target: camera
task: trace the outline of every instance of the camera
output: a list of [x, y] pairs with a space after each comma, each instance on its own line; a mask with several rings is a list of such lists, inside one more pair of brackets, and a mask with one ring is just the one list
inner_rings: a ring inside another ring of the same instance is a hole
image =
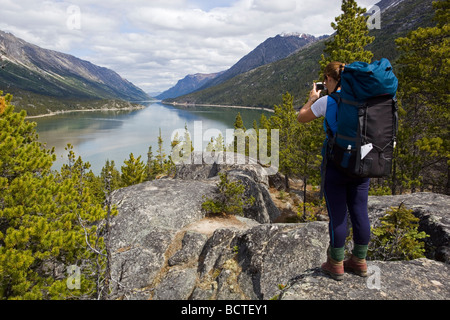
[[325, 88], [323, 83], [321, 82], [317, 82], [316, 85], [316, 91], [324, 90]]

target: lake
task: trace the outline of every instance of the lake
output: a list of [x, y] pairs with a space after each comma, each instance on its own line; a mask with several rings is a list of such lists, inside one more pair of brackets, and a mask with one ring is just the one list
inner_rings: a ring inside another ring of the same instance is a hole
[[121, 111], [97, 111], [75, 112], [66, 113], [53, 116], [29, 119], [37, 123], [36, 129], [39, 136], [39, 141], [46, 143], [49, 148], [54, 146], [57, 159], [52, 168], [59, 170], [63, 164], [67, 162], [67, 153], [65, 149], [68, 143], [73, 144], [76, 157], [80, 156], [84, 162], [89, 162], [94, 173], [98, 175], [107, 160], [114, 160], [116, 167], [119, 171], [124, 161], [129, 158], [130, 153], [146, 162], [148, 149], [151, 145], [154, 157], [158, 147], [158, 138], [160, 130], [163, 141], [164, 152], [169, 155], [171, 150], [170, 143], [175, 130], [183, 132], [186, 125], [191, 134], [195, 149], [205, 148], [211, 137], [216, 137], [220, 131], [225, 138], [227, 129], [233, 129], [236, 116], [239, 111], [247, 129], [252, 128], [253, 120], [259, 121], [261, 114], [271, 117], [271, 113], [262, 110], [208, 107], [180, 108], [160, 103], [147, 103], [145, 109]]

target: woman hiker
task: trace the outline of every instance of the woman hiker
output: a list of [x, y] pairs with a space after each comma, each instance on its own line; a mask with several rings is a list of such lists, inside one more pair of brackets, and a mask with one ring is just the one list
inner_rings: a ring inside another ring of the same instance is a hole
[[[329, 218], [329, 229], [330, 241], [327, 261], [321, 265], [322, 271], [339, 281], [343, 279], [344, 270], [352, 272], [364, 277], [367, 276], [367, 267], [366, 258], [370, 236], [370, 225], [367, 206], [368, 200], [369, 178], [351, 178], [341, 172], [333, 165], [332, 161], [328, 161], [325, 170], [324, 192]], [[306, 123], [323, 116], [327, 121], [332, 133], [335, 134], [337, 127], [337, 102], [330, 96], [320, 97], [321, 90], [316, 90], [316, 83], [309, 95], [309, 100], [300, 111], [297, 118], [299, 122]], [[345, 65], [338, 62], [330, 62], [324, 70], [324, 84], [329, 93], [340, 92], [340, 75]], [[344, 261], [344, 250], [347, 233], [347, 211], [349, 212], [353, 229], [354, 248], [350, 259]]]

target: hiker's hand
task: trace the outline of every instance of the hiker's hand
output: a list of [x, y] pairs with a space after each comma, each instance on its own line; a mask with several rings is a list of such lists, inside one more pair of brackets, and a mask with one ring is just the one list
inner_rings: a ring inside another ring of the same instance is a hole
[[313, 84], [313, 89], [311, 90], [309, 96], [309, 100], [312, 102], [314, 102], [321, 97], [320, 96], [322, 90], [316, 91], [316, 83]]

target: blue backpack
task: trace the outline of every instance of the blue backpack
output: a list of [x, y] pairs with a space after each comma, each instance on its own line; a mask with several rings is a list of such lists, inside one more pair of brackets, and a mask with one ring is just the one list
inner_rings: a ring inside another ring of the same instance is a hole
[[338, 102], [337, 121], [337, 132], [333, 136], [328, 125], [327, 134], [329, 138], [326, 146], [327, 161], [332, 161], [340, 170], [353, 177], [370, 178], [379, 178], [389, 176], [392, 170], [392, 162], [398, 127], [398, 111], [396, 99], [396, 93], [398, 85], [398, 81], [388, 60], [383, 58], [370, 64], [362, 62], [355, 62], [345, 67], [341, 75], [341, 92], [329, 95]]

